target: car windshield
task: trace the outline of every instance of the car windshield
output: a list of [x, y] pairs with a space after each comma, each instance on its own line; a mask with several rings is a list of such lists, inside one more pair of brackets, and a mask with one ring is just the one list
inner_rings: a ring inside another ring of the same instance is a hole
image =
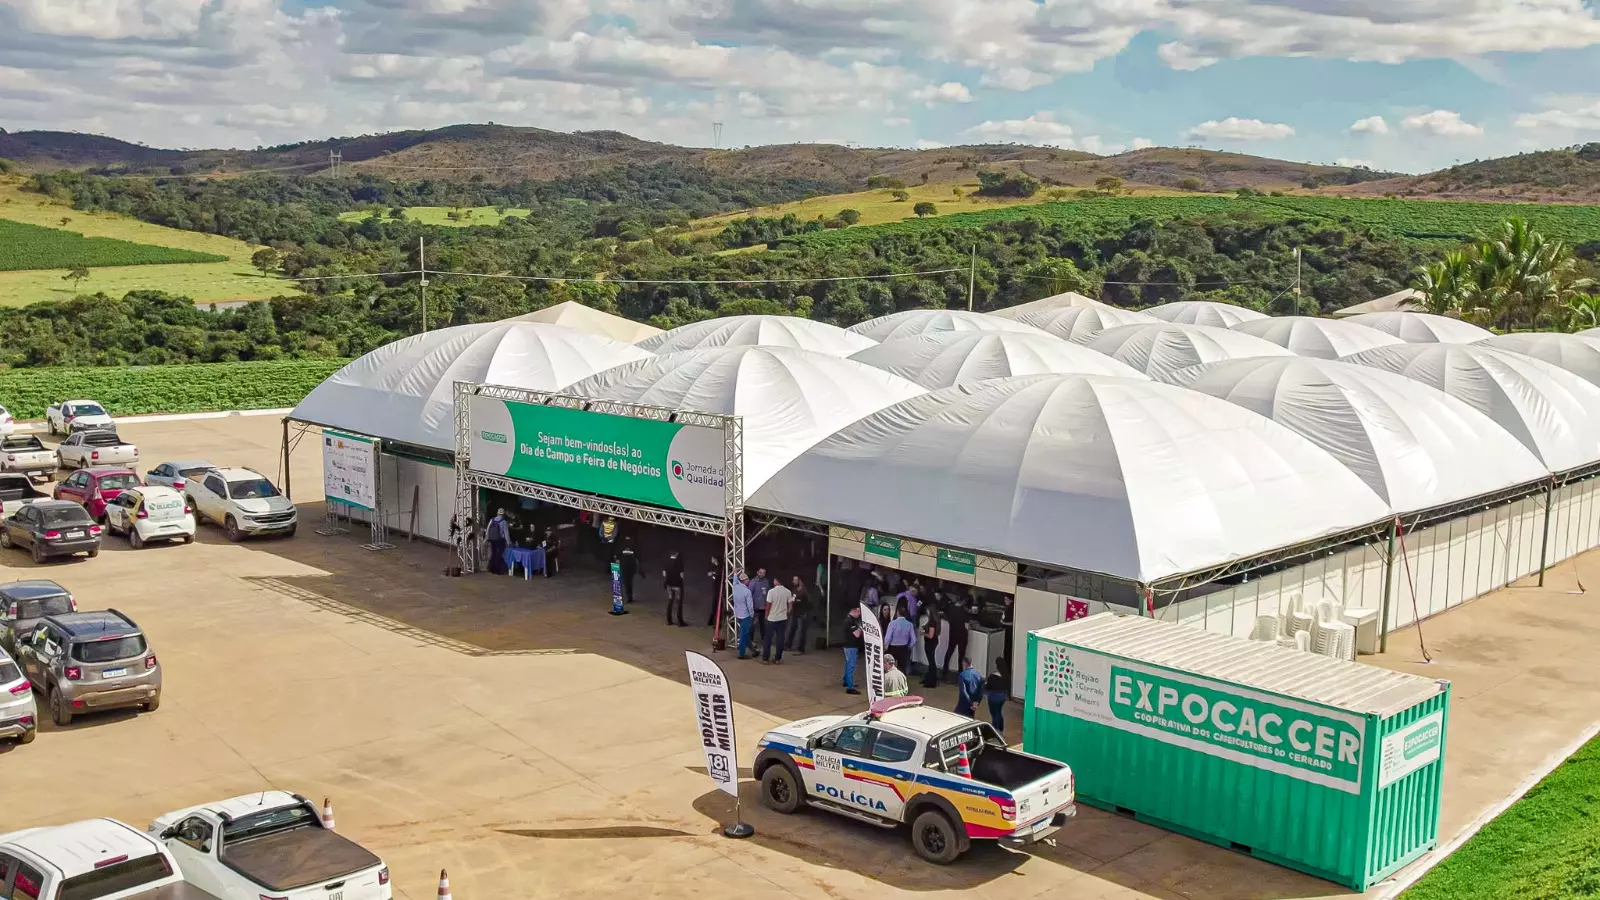
[[21, 675], [20, 671], [16, 665], [10, 661], [0, 660], [0, 685], [6, 685], [21, 679]]
[[73, 611], [70, 599], [67, 595], [60, 595], [51, 597], [31, 598], [18, 601], [18, 618], [27, 619], [43, 618], [44, 616], [65, 614]]
[[265, 478], [232, 482], [228, 484], [229, 497], [237, 500], [266, 498], [279, 496], [279, 491]]
[[119, 862], [98, 864], [93, 870], [62, 881], [57, 900], [97, 900], [101, 898], [126, 895], [128, 891], [172, 877], [174, 872], [165, 854], [158, 853]]
[[116, 432], [104, 430], [88, 431], [83, 438], [83, 444], [97, 446], [110, 446], [123, 443]]
[[48, 527], [56, 527], [86, 525], [92, 524], [92, 520], [84, 508], [73, 505], [67, 506], [50, 507], [42, 510], [43, 524]]
[[102, 475], [97, 482], [100, 490], [124, 490], [140, 486], [138, 478], [131, 474]]
[[224, 843], [233, 843], [296, 829], [316, 825], [318, 819], [307, 806], [299, 805], [241, 817], [223, 825]]
[[89, 403], [82, 404], [73, 404], [68, 406], [67, 411], [69, 415], [75, 416], [93, 416], [106, 415], [104, 410], [100, 405]]
[[131, 658], [144, 654], [146, 647], [146, 643], [142, 635], [132, 635], [124, 637], [78, 643], [74, 648], [72, 658], [85, 663], [102, 663]]

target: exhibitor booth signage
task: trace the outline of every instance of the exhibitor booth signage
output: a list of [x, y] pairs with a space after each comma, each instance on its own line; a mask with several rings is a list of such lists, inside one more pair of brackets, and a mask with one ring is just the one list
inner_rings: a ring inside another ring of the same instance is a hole
[[722, 429], [475, 396], [470, 397], [470, 461], [471, 469], [548, 486], [716, 516], [725, 515], [726, 446]]
[[372, 438], [360, 437], [331, 430], [323, 430], [323, 453], [325, 500], [370, 511], [376, 507], [376, 479], [377, 461], [376, 444]]

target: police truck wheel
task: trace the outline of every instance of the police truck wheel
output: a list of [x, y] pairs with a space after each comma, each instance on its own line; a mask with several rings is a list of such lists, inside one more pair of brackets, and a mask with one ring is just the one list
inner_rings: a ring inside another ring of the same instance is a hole
[[946, 815], [936, 810], [927, 810], [918, 815], [913, 822], [911, 837], [915, 852], [924, 859], [935, 864], [946, 865], [955, 861], [961, 852], [958, 837], [952, 824]]
[[801, 797], [797, 779], [787, 766], [780, 763], [771, 765], [763, 774], [761, 781], [763, 802], [771, 809], [782, 814], [791, 814], [797, 811], [801, 804]]

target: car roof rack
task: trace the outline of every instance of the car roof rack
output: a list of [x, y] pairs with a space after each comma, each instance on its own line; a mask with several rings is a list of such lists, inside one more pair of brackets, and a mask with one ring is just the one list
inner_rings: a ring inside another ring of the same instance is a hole
[[899, 709], [921, 707], [925, 700], [920, 696], [897, 696], [895, 697], [888, 697], [871, 704], [867, 716], [867, 721], [874, 721], [880, 719], [889, 712]]

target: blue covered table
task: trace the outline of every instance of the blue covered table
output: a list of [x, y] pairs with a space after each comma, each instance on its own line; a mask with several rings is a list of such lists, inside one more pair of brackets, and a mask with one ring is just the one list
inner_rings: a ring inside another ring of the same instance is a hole
[[541, 548], [508, 547], [504, 553], [504, 561], [506, 565], [508, 575], [514, 575], [517, 566], [521, 566], [526, 580], [531, 578], [535, 570], [543, 574], [545, 570], [545, 551]]

